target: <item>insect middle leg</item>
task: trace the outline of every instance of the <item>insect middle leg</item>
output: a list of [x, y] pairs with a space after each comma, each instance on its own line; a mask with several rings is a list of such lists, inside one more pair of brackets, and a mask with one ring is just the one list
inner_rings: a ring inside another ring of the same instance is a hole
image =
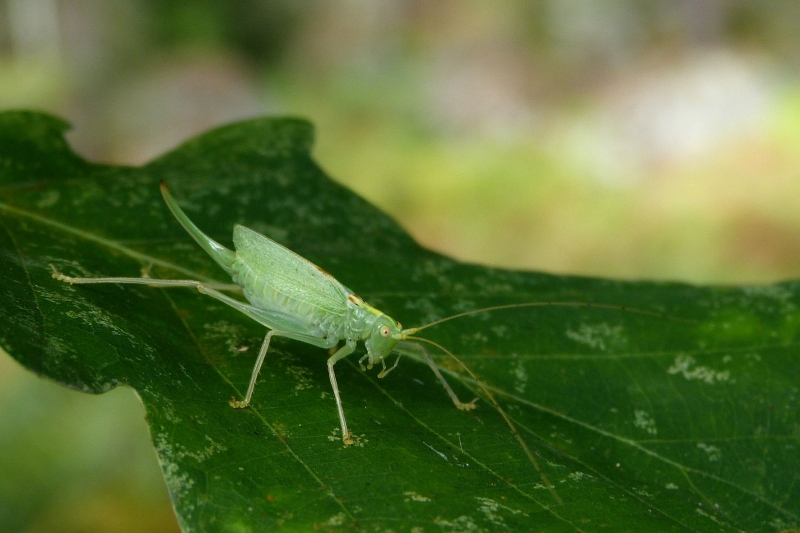
[[345, 445], [353, 445], [354, 441], [348, 429], [339, 392], [337, 381], [335, 376], [334, 367], [335, 363], [341, 359], [351, 354], [355, 348], [354, 344], [347, 343], [329, 358], [327, 362], [329, 375], [337, 406], [342, 432], [342, 438]]

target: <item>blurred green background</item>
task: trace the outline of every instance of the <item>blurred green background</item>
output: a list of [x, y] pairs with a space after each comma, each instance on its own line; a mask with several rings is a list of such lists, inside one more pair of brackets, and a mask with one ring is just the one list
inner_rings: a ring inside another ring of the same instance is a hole
[[[800, 3], [792, 0], [568, 0], [494, 1], [349, 0], [340, 2], [228, 0], [0, 0], [0, 108], [35, 108], [63, 116], [75, 126], [68, 138], [77, 152], [96, 162], [140, 164], [215, 125], [268, 113], [306, 116], [317, 125], [316, 158], [327, 172], [391, 214], [423, 244], [460, 259], [501, 266], [601, 276], [735, 283], [765, 282], [800, 277], [800, 21]], [[137, 399], [130, 390], [118, 390], [98, 398], [73, 393], [34, 378], [2, 354], [0, 370], [0, 530], [34, 532], [177, 531]]]

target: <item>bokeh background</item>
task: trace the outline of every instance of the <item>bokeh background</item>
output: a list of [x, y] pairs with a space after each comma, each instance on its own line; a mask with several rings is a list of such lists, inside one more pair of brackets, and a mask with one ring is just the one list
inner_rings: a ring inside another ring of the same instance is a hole
[[[793, 0], [344, 0], [340, 1], [194, 0], [0, 0], [0, 108], [34, 108], [63, 116], [75, 126], [68, 139], [81, 155], [98, 162], [141, 164], [214, 125], [267, 114], [309, 117], [317, 126], [316, 160], [335, 178], [390, 213], [423, 244], [458, 258], [492, 265], [590, 275], [727, 283], [758, 283], [800, 277], [800, 2]], [[32, 532], [177, 532], [137, 398], [126, 388], [96, 398], [70, 392], [31, 376], [0, 353], [0, 530]]]

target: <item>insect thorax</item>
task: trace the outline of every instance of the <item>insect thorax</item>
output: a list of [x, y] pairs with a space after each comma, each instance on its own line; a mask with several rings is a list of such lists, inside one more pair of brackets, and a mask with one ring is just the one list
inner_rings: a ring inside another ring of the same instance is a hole
[[370, 336], [374, 328], [374, 324], [383, 313], [368, 304], [362, 299], [354, 294], [350, 294], [347, 299], [348, 313], [348, 318], [346, 324], [346, 332], [347, 338], [355, 340], [364, 340]]

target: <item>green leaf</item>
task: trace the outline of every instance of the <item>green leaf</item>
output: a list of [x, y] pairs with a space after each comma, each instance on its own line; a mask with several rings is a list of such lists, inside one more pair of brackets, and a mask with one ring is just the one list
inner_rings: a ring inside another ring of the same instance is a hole
[[[424, 250], [382, 213], [325, 176], [310, 157], [311, 125], [295, 119], [254, 120], [216, 129], [141, 168], [90, 165], [71, 152], [63, 136], [64, 122], [36, 113], [5, 113], [0, 122], [0, 346], [30, 370], [73, 389], [100, 394], [122, 383], [135, 389], [144, 404], [153, 441], [179, 521], [185, 531], [630, 531], [779, 531], [800, 527], [800, 359], [798, 355], [800, 286], [795, 282], [761, 287], [698, 287], [672, 283], [624, 282], [501, 270], [463, 264]], [[442, 323], [420, 334], [453, 350], [490, 390], [541, 468], [540, 475], [501, 413], [479, 385], [445, 355], [431, 351], [462, 400], [481, 397], [474, 412], [457, 411], [427, 366], [408, 357], [385, 380], [357, 367], [358, 352], [336, 366], [344, 408], [359, 445], [343, 447], [325, 363], [328, 352], [299, 342], [277, 338], [271, 346], [250, 409], [234, 410], [227, 403], [245, 390], [265, 329], [217, 301], [190, 290], [124, 285], [71, 286], [53, 279], [49, 264], [72, 276], [137, 276], [148, 267], [150, 277], [229, 281], [174, 220], [159, 195], [158, 182], [163, 179], [200, 229], [228, 246], [233, 225], [239, 222], [274, 239], [326, 269], [378, 308], [410, 327], [474, 308], [524, 302], [588, 302], [626, 307], [540, 306], [481, 313]]]

